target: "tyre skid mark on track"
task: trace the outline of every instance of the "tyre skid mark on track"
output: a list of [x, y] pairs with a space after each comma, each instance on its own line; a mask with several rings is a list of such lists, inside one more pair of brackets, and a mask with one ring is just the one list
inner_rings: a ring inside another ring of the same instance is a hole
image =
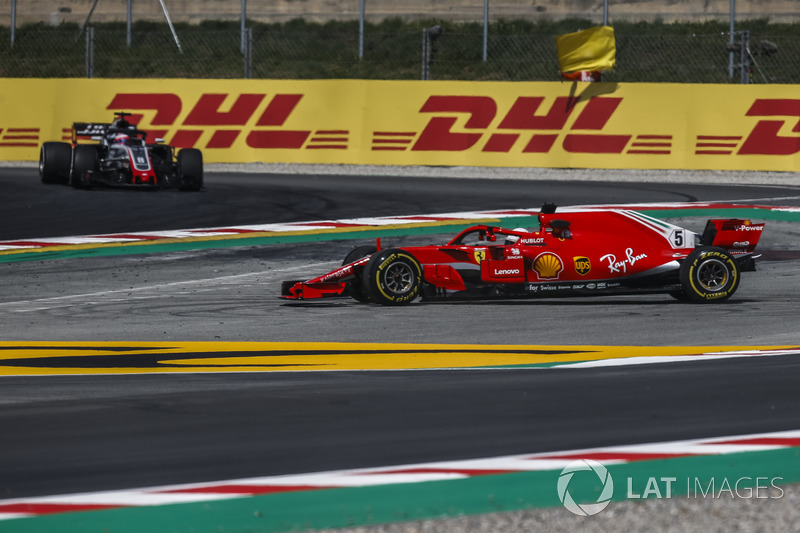
[[[92, 292], [0, 303], [0, 311], [15, 312], [19, 313], [39, 311], [79, 305], [113, 301], [129, 301], [133, 299], [144, 299], [163, 296], [163, 291], [183, 287], [201, 287], [195, 290], [212, 290], [208, 287], [230, 285], [240, 287], [243, 280], [265, 276], [273, 276], [277, 273], [290, 273], [296, 271], [305, 271], [318, 268], [323, 269], [329, 268], [340, 263], [332, 261], [312, 263], [292, 267], [278, 268], [262, 271], [228, 275], [211, 278], [188, 280], [135, 287]], [[133, 296], [152, 292], [152, 295]], [[266, 284], [273, 283], [269, 280]]]
[[559, 471], [577, 459], [601, 461], [606, 465], [619, 465], [637, 462], [772, 451], [800, 447], [800, 429], [778, 432], [604, 447], [506, 456], [310, 473], [269, 476], [201, 483], [87, 493], [0, 500], [0, 520], [32, 518], [42, 515], [129, 507], [152, 506], [207, 502], [293, 492], [425, 483], [439, 481], [464, 480], [479, 476], [498, 476], [500, 484], [504, 475], [524, 472]]

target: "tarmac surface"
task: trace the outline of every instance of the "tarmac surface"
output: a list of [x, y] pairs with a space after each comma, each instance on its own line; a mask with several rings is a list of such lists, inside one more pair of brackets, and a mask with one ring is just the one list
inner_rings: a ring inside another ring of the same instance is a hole
[[[738, 434], [800, 428], [800, 397], [795, 390], [798, 363], [792, 355], [766, 358], [543, 372], [535, 369], [366, 373], [360, 372], [4, 377], [0, 397], [2, 498], [335, 469]], [[355, 242], [317, 243], [6, 263], [1, 265], [0, 336], [4, 341], [218, 341], [298, 341], [653, 346], [797, 345], [800, 323], [800, 228], [789, 222], [769, 222], [760, 246], [764, 256], [757, 272], [746, 273], [738, 293], [726, 305], [686, 305], [665, 296], [453, 304], [415, 304], [402, 308], [379, 308], [346, 300], [296, 306], [277, 299], [281, 280], [338, 263]], [[418, 169], [409, 175], [396, 169], [291, 169], [262, 167], [250, 173], [211, 169], [203, 193], [79, 190], [40, 184], [34, 169], [24, 166], [0, 168], [0, 184], [6, 192], [0, 225], [3, 239], [221, 225], [235, 223], [306, 220], [536, 206], [547, 200], [567, 204], [679, 201], [714, 201], [799, 206], [800, 192], [794, 175], [715, 173], [621, 172], [464, 170], [470, 179], [455, 178], [462, 169]], [[797, 487], [792, 484], [780, 500], [679, 500], [618, 503], [596, 517], [580, 518], [558, 508], [378, 526], [354, 531], [609, 531], [792, 530], [798, 524]], [[433, 240], [434, 236], [399, 238], [399, 244]], [[672, 222], [693, 227], [704, 221], [689, 218]]]

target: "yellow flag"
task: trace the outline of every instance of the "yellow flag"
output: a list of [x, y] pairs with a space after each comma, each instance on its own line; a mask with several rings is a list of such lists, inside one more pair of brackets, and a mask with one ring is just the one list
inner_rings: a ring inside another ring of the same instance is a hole
[[615, 57], [616, 53], [614, 31], [611, 26], [600, 26], [574, 33], [557, 36], [556, 43], [560, 72], [565, 73], [577, 71], [608, 70], [613, 69], [615, 65]]

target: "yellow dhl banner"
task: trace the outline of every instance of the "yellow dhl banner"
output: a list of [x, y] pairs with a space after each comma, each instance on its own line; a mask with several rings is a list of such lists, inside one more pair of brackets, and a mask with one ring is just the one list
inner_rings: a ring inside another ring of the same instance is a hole
[[498, 167], [542, 167], [684, 169], [800, 170], [800, 96], [795, 85], [757, 86], [725, 85], [526, 82], [459, 82], [331, 80], [156, 80], [0, 79], [0, 160], [37, 161], [41, 142], [69, 139], [72, 122], [110, 122], [113, 111], [129, 111], [151, 139], [161, 137], [174, 146], [201, 148], [206, 162], [266, 162], [399, 165], [456, 165]]
[[615, 37], [613, 28], [608, 26], [601, 26], [573, 33], [557, 36], [556, 43], [559, 66], [562, 73], [581, 71], [610, 70], [614, 68], [616, 59]]

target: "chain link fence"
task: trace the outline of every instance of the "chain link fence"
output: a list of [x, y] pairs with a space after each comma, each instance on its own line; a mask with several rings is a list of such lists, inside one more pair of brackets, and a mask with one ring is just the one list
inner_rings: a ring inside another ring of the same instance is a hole
[[[17, 28], [12, 47], [8, 28], [0, 28], [0, 77], [194, 78], [319, 79], [346, 78], [399, 80], [420, 79], [423, 72], [423, 29], [441, 23], [443, 31], [428, 50], [427, 78], [437, 80], [554, 81], [559, 79], [554, 36], [597, 25], [588, 20], [569, 20], [556, 23], [535, 23], [520, 21], [496, 21], [489, 26], [484, 56], [484, 32], [480, 23], [405, 22], [393, 20], [367, 25], [361, 41], [357, 22], [333, 22], [317, 24], [296, 20], [283, 24], [250, 24], [244, 37], [235, 23], [181, 24], [176, 26], [177, 42], [165, 23], [135, 23], [129, 44], [125, 24], [115, 23], [97, 24], [84, 29], [74, 24], [47, 25], [33, 24]], [[727, 24], [721, 21], [689, 24], [651, 22], [614, 24], [617, 50], [617, 69], [604, 75], [604, 81], [625, 82], [730, 83], [800, 83], [800, 24], [773, 24], [760, 20], [742, 22], [731, 44]]]

